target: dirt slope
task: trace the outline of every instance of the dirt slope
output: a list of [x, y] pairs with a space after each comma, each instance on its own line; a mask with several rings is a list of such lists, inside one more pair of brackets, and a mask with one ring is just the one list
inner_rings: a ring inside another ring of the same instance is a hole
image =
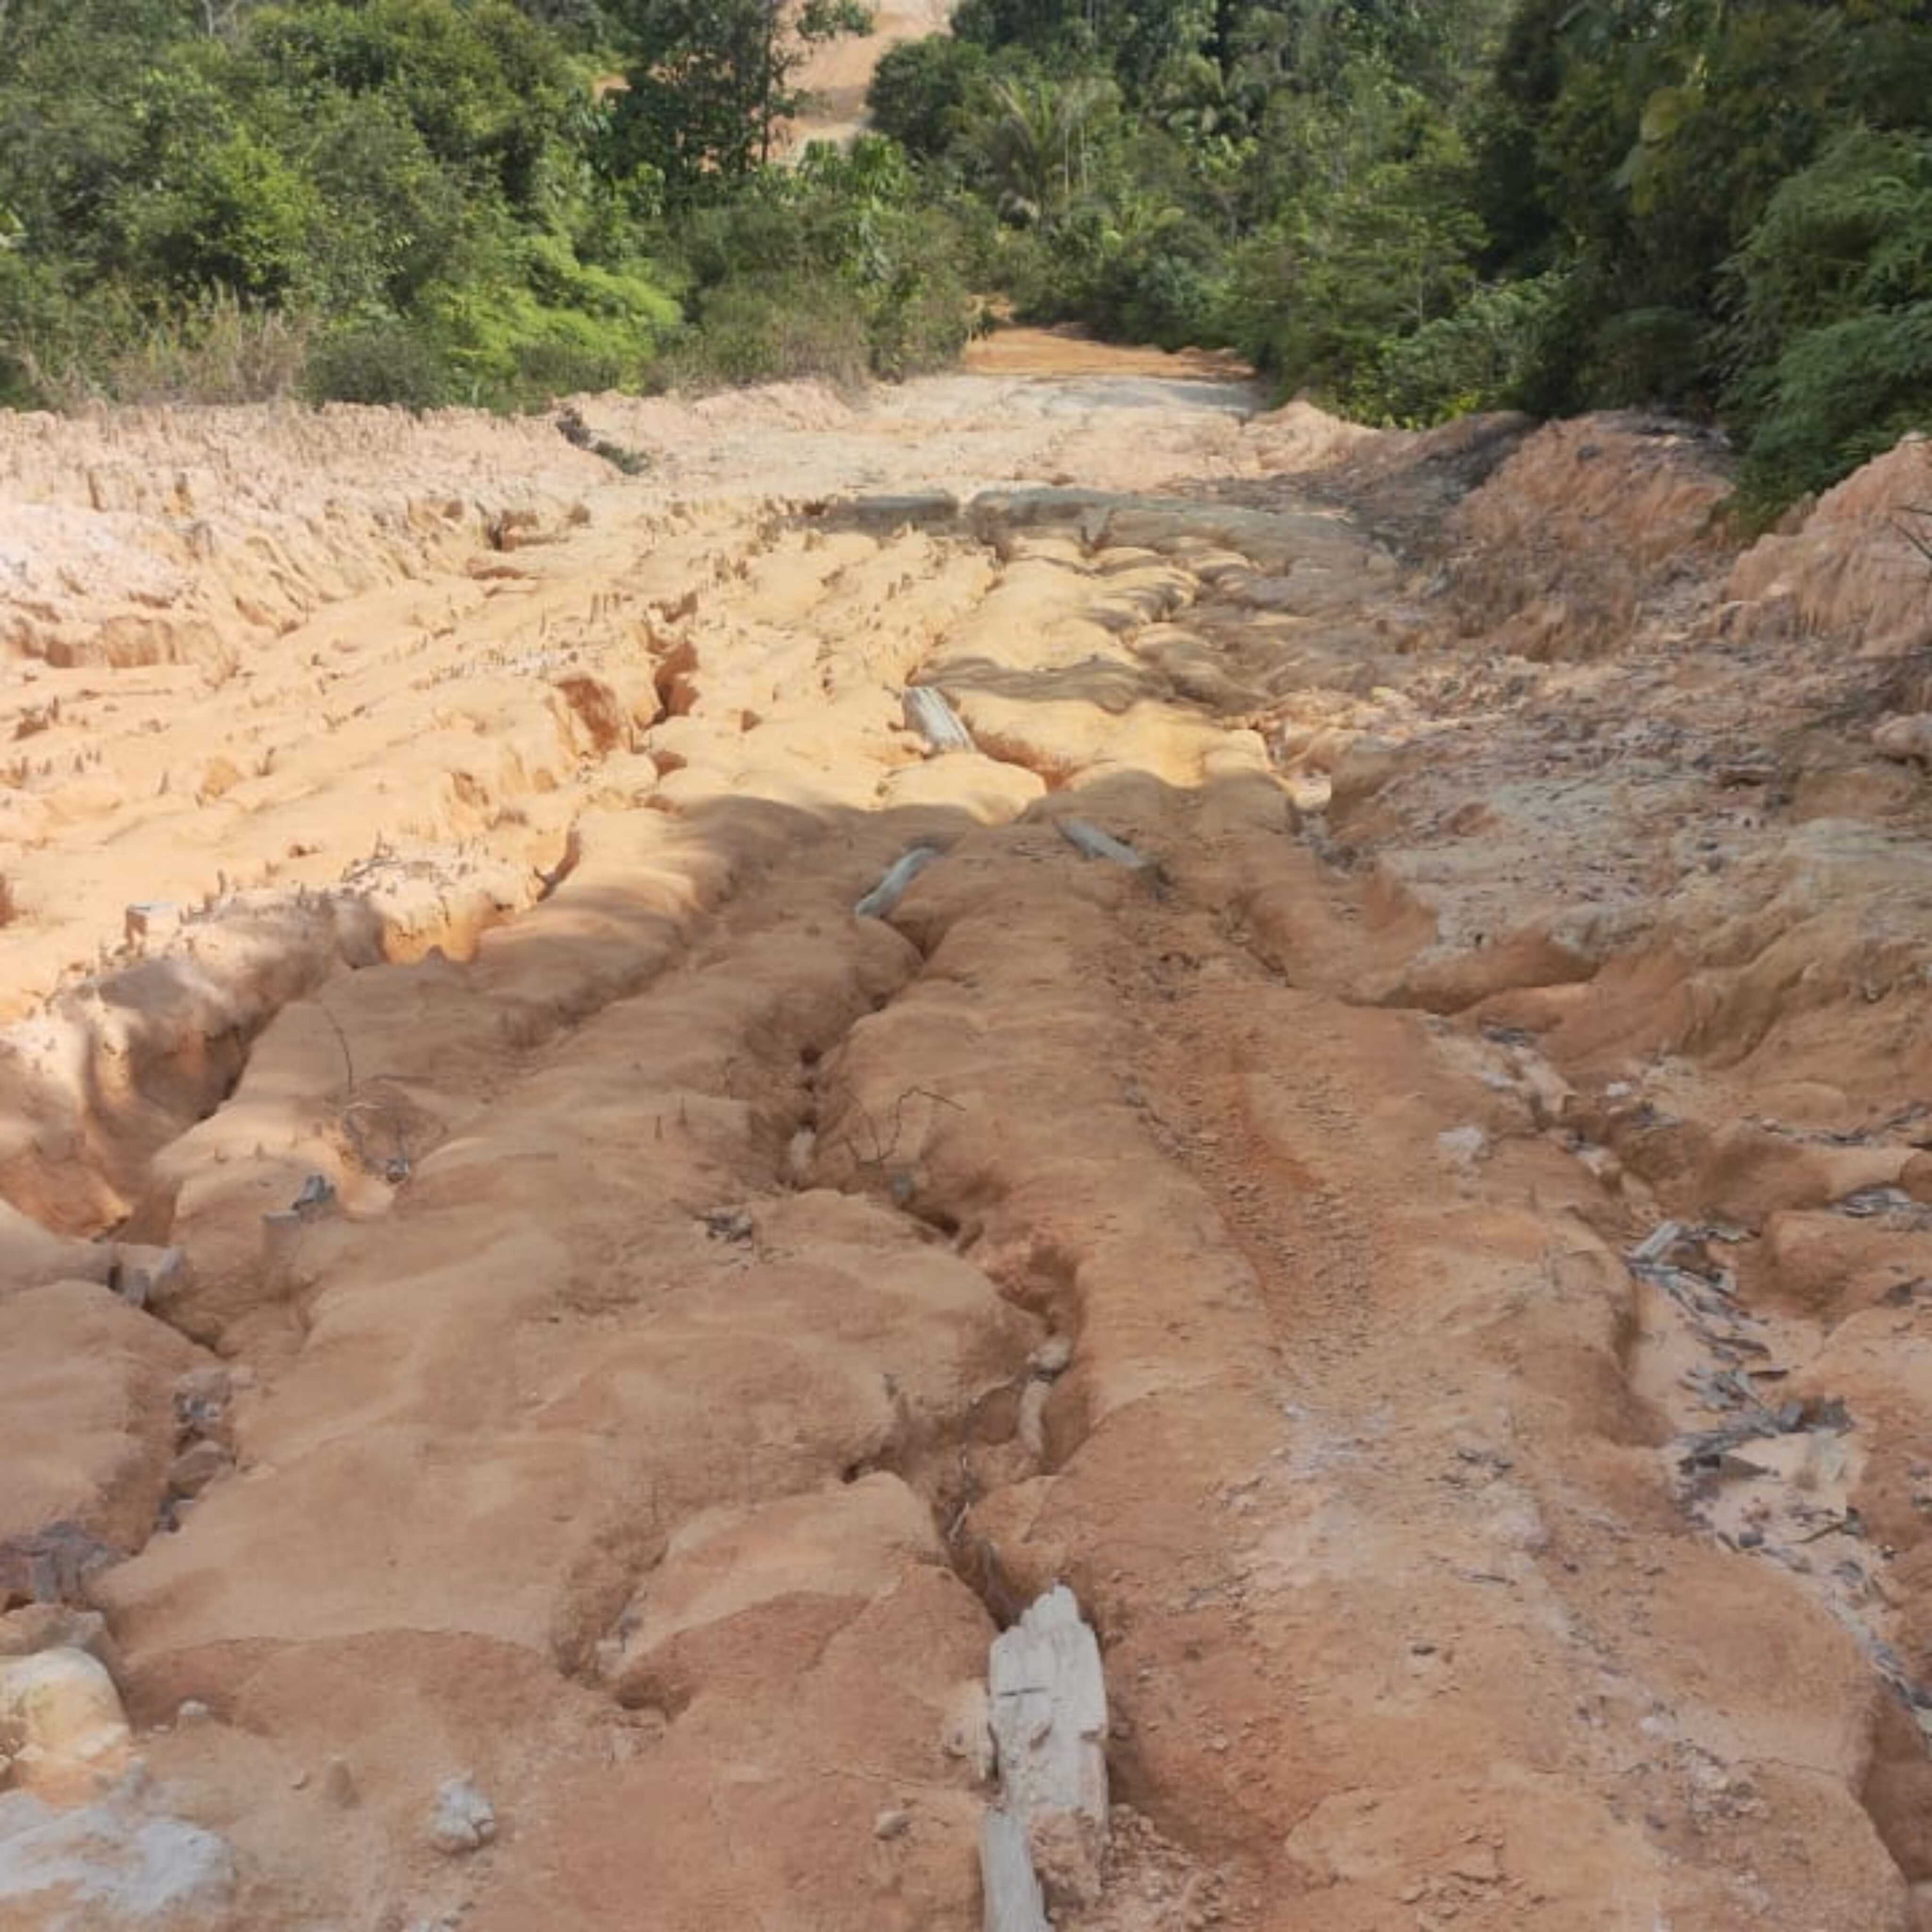
[[[698, 404], [584, 398], [580, 419], [648, 464], [628, 476], [538, 423], [221, 415], [0, 423], [7, 880], [0, 1131], [0, 1927], [959, 1932], [980, 1922], [988, 1642], [1056, 1580], [1070, 1585], [1102, 1644], [1112, 1813], [1098, 1876], [1041, 1853], [1055, 1924], [1093, 1932], [1239, 1926], [1257, 1932], [1904, 1932], [1932, 1925], [1932, 1467], [1922, 1459], [1932, 1402], [1932, 879], [1923, 778], [1932, 592], [1906, 530], [1932, 460], [1910, 443], [1744, 554], [1718, 524], [1723, 453], [1643, 418], [1372, 436], [1184, 366], [1090, 358], [1012, 339], [988, 368], [853, 404], [803, 388]], [[908, 686], [944, 692], [974, 746], [934, 755], [905, 724]]]

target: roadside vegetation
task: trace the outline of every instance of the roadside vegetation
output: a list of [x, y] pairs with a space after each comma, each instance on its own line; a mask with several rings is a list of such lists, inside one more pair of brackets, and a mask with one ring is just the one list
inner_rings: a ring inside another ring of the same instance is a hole
[[869, 96], [875, 129], [848, 152], [782, 153], [810, 45], [864, 24], [854, 0], [0, 0], [0, 402], [269, 394], [517, 407], [574, 388], [914, 374], [956, 356], [987, 298], [1125, 340], [1233, 346], [1278, 382], [1370, 420], [1420, 424], [1474, 407], [1658, 404], [1722, 422], [1744, 451], [1746, 498], [1764, 512], [1829, 482], [1932, 413], [1932, 4], [1904, 0], [961, 0], [952, 35], [902, 44], [880, 64]]

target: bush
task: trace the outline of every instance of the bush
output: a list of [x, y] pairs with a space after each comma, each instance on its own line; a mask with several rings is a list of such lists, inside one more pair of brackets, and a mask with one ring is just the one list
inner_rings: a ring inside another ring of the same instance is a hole
[[980, 46], [947, 35], [935, 35], [892, 46], [880, 57], [868, 86], [866, 104], [872, 126], [917, 159], [931, 160], [944, 154], [962, 130], [966, 105], [988, 69], [988, 56]]
[[702, 389], [778, 380], [821, 380], [842, 387], [859, 387], [870, 372], [872, 352], [864, 316], [850, 291], [831, 277], [796, 271], [777, 274], [741, 275], [718, 284], [705, 294], [696, 326], [674, 346], [666, 358], [664, 375], [676, 386]]
[[1418, 426], [1472, 411], [1518, 405], [1542, 346], [1544, 333], [1563, 294], [1563, 278], [1554, 273], [1524, 281], [1484, 286], [1456, 310], [1383, 346], [1376, 387], [1378, 413], [1401, 425]]
[[1183, 209], [1166, 210], [1156, 224], [1103, 250], [1088, 280], [1082, 305], [1084, 316], [1103, 335], [1118, 340], [1152, 343], [1164, 349], [1218, 345], [1226, 340], [1226, 313], [1232, 280], [1224, 244]]
[[1780, 358], [1768, 386], [1768, 399], [1750, 441], [1741, 477], [1741, 494], [1747, 508], [1767, 514], [1807, 492], [1822, 490], [1890, 446], [1906, 430], [1932, 425], [1932, 300], [1892, 312], [1863, 315], [1804, 332], [1796, 338]]
[[445, 357], [422, 329], [396, 318], [340, 326], [322, 340], [310, 354], [305, 374], [305, 391], [310, 400], [393, 405], [420, 410], [454, 401], [454, 376]]

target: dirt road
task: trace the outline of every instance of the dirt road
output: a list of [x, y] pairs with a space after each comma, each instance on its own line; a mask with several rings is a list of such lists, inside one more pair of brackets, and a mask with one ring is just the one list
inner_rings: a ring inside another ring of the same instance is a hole
[[[1371, 436], [1298, 406], [1269, 416], [1224, 374], [1017, 340], [976, 370], [854, 404], [806, 388], [690, 404], [581, 400], [574, 446], [547, 423], [236, 413], [0, 424], [7, 924], [0, 1144], [0, 1925], [474, 1932], [958, 1932], [980, 1923], [989, 1643], [1058, 1581], [1098, 1634], [1107, 1694], [1106, 1836], [1034, 1846], [1056, 1926], [1297, 1932], [1904, 1932], [1932, 1925], [1932, 887], [1919, 716], [1932, 708], [1932, 587], [1907, 534], [1932, 459], [1909, 444], [1755, 547], [1724, 534], [1724, 457], [1692, 433], [1634, 417]], [[909, 727], [908, 689], [944, 694], [972, 746], [938, 752]]]

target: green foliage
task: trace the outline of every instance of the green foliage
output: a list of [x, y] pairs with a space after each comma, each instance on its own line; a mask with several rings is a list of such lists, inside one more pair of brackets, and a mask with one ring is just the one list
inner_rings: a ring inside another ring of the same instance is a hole
[[1732, 297], [1727, 338], [1734, 371], [1726, 400], [1732, 418], [1747, 436], [1744, 491], [1752, 503], [1768, 508], [1830, 484], [1851, 466], [1888, 446], [1904, 430], [1932, 423], [1932, 135], [1882, 133], [1858, 127], [1836, 139], [1811, 166], [1784, 182], [1726, 268]]
[[683, 236], [695, 331], [677, 351], [676, 370], [686, 381], [711, 383], [813, 376], [848, 385], [868, 373], [896, 378], [939, 366], [956, 358], [969, 334], [974, 310], [964, 272], [964, 252], [956, 226], [926, 202], [904, 151], [880, 136], [858, 140], [848, 154], [814, 143], [794, 169], [761, 172], [740, 196], [695, 212]]
[[8, 234], [0, 254], [0, 398], [17, 402], [154, 393], [210, 398], [289, 393], [421, 404], [457, 399], [516, 406], [564, 387], [640, 382], [681, 316], [643, 249], [658, 200], [648, 175], [610, 166], [609, 118], [560, 38], [508, 0], [323, 0], [243, 11], [152, 0], [15, 0], [0, 9], [0, 206]]
[[1560, 262], [1569, 280], [1525, 392], [1544, 407], [1646, 400], [1720, 416], [1745, 444], [1747, 486], [1762, 505], [1828, 481], [1925, 413], [1918, 306], [1932, 298], [1932, 218], [1928, 215], [1927, 131], [1932, 129], [1932, 18], [1919, 0], [1742, 0], [1666, 8], [1638, 0], [1523, 0], [1511, 22], [1483, 121], [1478, 198], [1497, 240], [1488, 266], [1524, 272]]
[[965, 130], [967, 106], [986, 81], [990, 63], [984, 50], [974, 43], [946, 36], [902, 42], [887, 50], [878, 62], [867, 91], [867, 110], [873, 127], [917, 160], [929, 162], [941, 158]]
[[1520, 400], [1527, 378], [1543, 348], [1546, 330], [1564, 292], [1561, 275], [1480, 286], [1454, 309], [1410, 332], [1387, 338], [1381, 346], [1374, 382], [1378, 413], [1402, 426], [1420, 426], [1464, 413], [1510, 406]]
[[806, 0], [794, 10], [782, 0], [613, 0], [628, 44], [626, 92], [620, 98], [615, 132], [621, 151], [632, 164], [646, 164], [660, 174], [676, 200], [741, 184], [771, 159], [777, 125], [797, 112], [803, 99], [795, 82], [798, 70], [813, 45], [870, 27], [870, 16], [858, 0]]

